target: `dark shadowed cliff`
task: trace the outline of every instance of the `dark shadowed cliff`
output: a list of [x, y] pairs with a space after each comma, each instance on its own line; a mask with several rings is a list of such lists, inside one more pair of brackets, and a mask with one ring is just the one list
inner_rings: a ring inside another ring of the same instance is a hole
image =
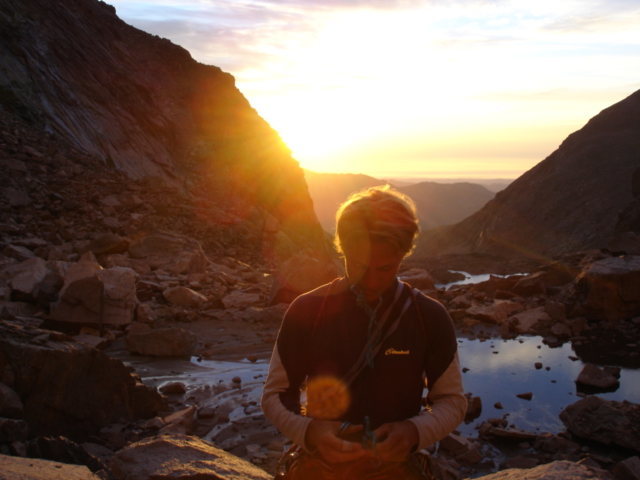
[[229, 224], [250, 220], [253, 226], [280, 238], [284, 255], [306, 247], [317, 252], [324, 250], [322, 233], [314, 214], [302, 172], [277, 134], [252, 108], [234, 84], [233, 77], [217, 68], [196, 63], [186, 50], [166, 40], [131, 27], [118, 18], [113, 7], [95, 0], [66, 0], [62, 3], [43, 0], [0, 0], [0, 104], [3, 117], [18, 121], [34, 132], [46, 133], [49, 137], [122, 173], [132, 180], [153, 179], [189, 194], [196, 192], [229, 215]]
[[549, 156], [502, 191], [481, 210], [456, 225], [432, 231], [425, 235], [419, 249], [418, 255], [481, 253], [502, 257], [517, 256], [548, 257], [584, 249], [607, 247], [614, 236], [632, 232], [640, 232], [640, 90], [594, 117], [581, 129], [572, 134]]

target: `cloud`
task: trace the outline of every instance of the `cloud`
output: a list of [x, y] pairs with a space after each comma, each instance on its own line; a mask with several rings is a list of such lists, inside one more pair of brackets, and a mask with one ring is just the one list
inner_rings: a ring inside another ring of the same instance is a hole
[[114, 0], [118, 15], [124, 20], [145, 31], [168, 38], [190, 51], [196, 59], [204, 63], [215, 64], [232, 73], [249, 67], [257, 70], [266, 62], [271, 61], [278, 51], [289, 47], [286, 43], [299, 36], [313, 33], [314, 27], [307, 13], [298, 11], [282, 5], [272, 5], [268, 2], [243, 1], [223, 2], [215, 2], [193, 0], [178, 3], [168, 0], [151, 3], [145, 0]]
[[549, 21], [542, 27], [544, 31], [552, 32], [577, 33], [616, 32], [620, 30], [632, 30], [635, 34], [640, 18], [640, 6], [636, 0], [608, 0], [594, 2], [586, 8], [576, 8], [555, 17], [549, 17]]

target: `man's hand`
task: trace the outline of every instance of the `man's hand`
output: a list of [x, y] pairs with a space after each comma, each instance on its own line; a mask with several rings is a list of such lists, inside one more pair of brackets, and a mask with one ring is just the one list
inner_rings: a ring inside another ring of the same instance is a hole
[[419, 434], [416, 426], [409, 420], [387, 423], [382, 425], [375, 430], [374, 434], [377, 440], [374, 450], [374, 454], [382, 461], [396, 462], [405, 461], [419, 441]]
[[[364, 449], [360, 443], [352, 442], [339, 438], [338, 433], [342, 422], [335, 421], [321, 420], [313, 419], [307, 429], [305, 438], [307, 447], [313, 450], [317, 450], [321, 457], [329, 463], [341, 463], [356, 460], [363, 457], [370, 456], [371, 452]], [[362, 425], [351, 425], [341, 432], [347, 434], [355, 433], [362, 430]]]

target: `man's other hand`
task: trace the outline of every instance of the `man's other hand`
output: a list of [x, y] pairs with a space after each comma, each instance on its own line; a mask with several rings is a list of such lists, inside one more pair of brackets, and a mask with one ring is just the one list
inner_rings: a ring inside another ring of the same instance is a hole
[[419, 442], [419, 435], [417, 427], [409, 420], [387, 423], [377, 428], [374, 432], [376, 443], [374, 450], [376, 457], [383, 461], [394, 462], [400, 462], [406, 460]]
[[307, 448], [313, 451], [317, 451], [324, 460], [329, 463], [341, 463], [356, 460], [364, 457], [371, 456], [371, 452], [363, 448], [361, 444], [356, 442], [352, 442], [339, 438], [338, 433], [347, 434], [355, 433], [362, 430], [362, 425], [351, 425], [340, 432], [341, 422], [324, 420], [313, 419], [307, 429], [305, 439]]

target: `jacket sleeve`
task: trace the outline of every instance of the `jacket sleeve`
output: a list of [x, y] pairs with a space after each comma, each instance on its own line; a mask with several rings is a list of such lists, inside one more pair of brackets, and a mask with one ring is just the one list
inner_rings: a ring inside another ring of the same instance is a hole
[[465, 397], [462, 382], [458, 354], [456, 353], [450, 364], [429, 389], [427, 398], [429, 406], [417, 415], [409, 419], [417, 427], [419, 434], [418, 449], [425, 448], [442, 439], [457, 427], [464, 418], [467, 406], [467, 401]]
[[291, 386], [288, 377], [287, 372], [282, 363], [277, 345], [272, 354], [268, 376], [264, 387], [261, 404], [265, 417], [275, 425], [278, 430], [295, 443], [304, 447], [304, 442], [307, 428], [312, 418], [305, 417], [286, 408], [281, 399], [281, 395], [289, 391]]
[[287, 437], [298, 445], [303, 446], [307, 427], [312, 419], [301, 415], [300, 400], [300, 391], [306, 379], [308, 368], [310, 347], [308, 343], [310, 336], [311, 324], [317, 310], [317, 298], [308, 294], [297, 298], [290, 306], [284, 316], [278, 335], [271, 359], [269, 371], [262, 395], [261, 405], [266, 418], [270, 421]]

